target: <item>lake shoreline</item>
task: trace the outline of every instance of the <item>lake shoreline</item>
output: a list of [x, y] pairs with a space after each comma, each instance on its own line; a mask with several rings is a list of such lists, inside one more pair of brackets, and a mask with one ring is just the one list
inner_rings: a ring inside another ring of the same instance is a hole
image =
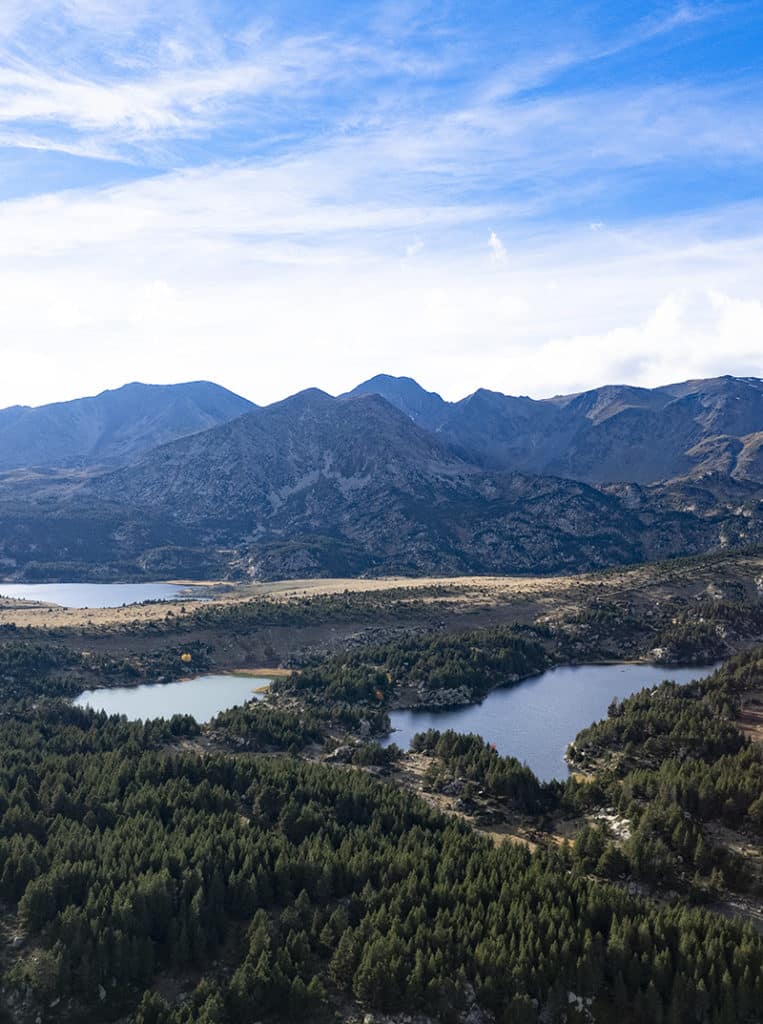
[[270, 678], [285, 678], [291, 675], [296, 670], [281, 667], [275, 668], [261, 667], [263, 668], [236, 668], [223, 673], [238, 676], [246, 676], [254, 678], [259, 678], [263, 677]]
[[220, 713], [234, 707], [239, 707], [262, 698], [269, 688], [266, 683], [256, 687], [251, 682], [257, 677], [229, 673], [204, 673], [198, 675], [161, 682], [140, 682], [112, 687], [100, 687], [84, 690], [70, 701], [72, 706], [110, 714], [124, 715], [130, 720], [168, 719], [176, 715], [190, 715], [202, 726]]
[[699, 666], [665, 666], [643, 660], [556, 664], [541, 673], [534, 673], [508, 685], [495, 687], [480, 700], [447, 708], [438, 706], [391, 709], [390, 714], [390, 731], [380, 739], [382, 746], [396, 745], [408, 748], [414, 734], [431, 730], [479, 734], [486, 742], [493, 743], [500, 754], [514, 757], [527, 764], [542, 781], [567, 778], [570, 770], [566, 757], [567, 750], [580, 730], [605, 717], [612, 698], [623, 699], [644, 688], [652, 688], [671, 678], [680, 685], [713, 674], [721, 662]]
[[[610, 659], [598, 660], [593, 658], [582, 661], [573, 660], [556, 662], [543, 669], [531, 672], [503, 682], [499, 682], [480, 697], [453, 703], [408, 703], [398, 700], [390, 705], [389, 711], [436, 711], [470, 707], [474, 705], [481, 705], [496, 691], [508, 689], [543, 675], [548, 672], [563, 668], [636, 666], [652, 668], [664, 668], [667, 672], [676, 670], [683, 671], [696, 667], [705, 667], [691, 663], [664, 664], [649, 658], [633, 659]], [[291, 670], [284, 670], [285, 675], [290, 674]], [[669, 680], [669, 674], [664, 677]]]

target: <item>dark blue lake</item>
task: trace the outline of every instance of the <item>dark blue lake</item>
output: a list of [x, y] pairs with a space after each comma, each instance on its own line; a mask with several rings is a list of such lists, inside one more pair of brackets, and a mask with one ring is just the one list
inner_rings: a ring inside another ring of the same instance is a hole
[[567, 747], [581, 729], [605, 717], [613, 697], [623, 698], [647, 686], [654, 687], [667, 678], [682, 684], [711, 674], [718, 665], [689, 668], [669, 668], [638, 664], [561, 666], [510, 687], [494, 690], [481, 704], [440, 711], [393, 711], [390, 715], [393, 731], [384, 743], [394, 742], [406, 750], [414, 734], [432, 728], [442, 731], [451, 729], [464, 733], [476, 733], [495, 745], [500, 754], [513, 756], [527, 763], [541, 780], [565, 779], [569, 771], [563, 757]]

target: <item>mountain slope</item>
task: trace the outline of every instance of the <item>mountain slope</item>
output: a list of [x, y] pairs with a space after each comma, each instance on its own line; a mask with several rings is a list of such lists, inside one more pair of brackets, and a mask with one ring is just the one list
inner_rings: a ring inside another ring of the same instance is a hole
[[321, 486], [335, 492], [337, 501], [346, 502], [356, 493], [394, 491], [416, 492], [425, 480], [474, 473], [470, 465], [380, 397], [372, 395], [349, 399], [334, 399], [319, 390], [309, 390], [206, 432], [190, 436], [153, 450], [138, 463], [95, 481], [91, 489], [101, 497], [173, 509], [179, 519], [190, 522], [207, 521], [241, 523], [276, 514], [284, 505], [306, 498]]
[[763, 467], [757, 435], [763, 432], [763, 380], [728, 377], [684, 382], [650, 390], [626, 386], [608, 386], [577, 394], [542, 400], [508, 396], [482, 389], [458, 402], [446, 403], [406, 379], [378, 377], [359, 386], [365, 391], [376, 391], [476, 462], [488, 468], [562, 476], [595, 484], [614, 482], [656, 483], [687, 476], [696, 477], [721, 471], [737, 479], [763, 484]]
[[[154, 390], [138, 384], [89, 400], [46, 409], [49, 417], [69, 415], [54, 452], [72, 459], [73, 434], [88, 470], [0, 470], [0, 573], [28, 578], [119, 578], [238, 575], [266, 578], [320, 575], [568, 572], [763, 543], [763, 429], [753, 432], [763, 397], [761, 382], [723, 378], [650, 390], [613, 387], [539, 402], [480, 389], [459, 403], [448, 403], [409, 380], [374, 378], [368, 388], [383, 387], [405, 410], [362, 385], [358, 394], [336, 399], [314, 389], [262, 409], [245, 404], [244, 414], [145, 450], [151, 439], [239, 409], [243, 400], [204, 383]], [[107, 456], [130, 464], [95, 472], [91, 463]], [[19, 410], [5, 410], [6, 430]]]
[[686, 476], [697, 477], [710, 473], [726, 472], [739, 478], [763, 482], [754, 462], [738, 466], [736, 458], [729, 460], [726, 456], [719, 462], [708, 457], [708, 446], [716, 445], [721, 438], [739, 442], [739, 454], [743, 448], [742, 437], [763, 429], [763, 381], [725, 377], [711, 380], [687, 382], [658, 389], [626, 404], [605, 419], [587, 416], [590, 422], [577, 435], [572, 444], [545, 468], [549, 471], [597, 482], [620, 480], [653, 483]]
[[215, 384], [201, 381], [167, 386], [134, 383], [91, 397], [32, 408], [19, 406], [0, 410], [0, 471], [25, 467], [70, 468], [127, 463], [148, 449], [176, 438], [209, 428], [232, 419], [254, 408], [252, 403]]
[[371, 573], [498, 573], [576, 570], [717, 548], [728, 517], [674, 506], [641, 488], [635, 495], [610, 493], [570, 480], [482, 470], [379, 396], [369, 395], [336, 399], [313, 390], [149, 452], [139, 463], [92, 481], [79, 493], [94, 500], [171, 518], [184, 530], [204, 530], [210, 544], [235, 548], [237, 569], [261, 577]]

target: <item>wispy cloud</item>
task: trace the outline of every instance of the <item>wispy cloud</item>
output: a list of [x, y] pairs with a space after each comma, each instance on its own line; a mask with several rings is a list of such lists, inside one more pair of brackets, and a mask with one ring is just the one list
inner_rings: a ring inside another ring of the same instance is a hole
[[0, 17], [0, 58], [0, 122], [19, 144], [75, 151], [76, 140], [113, 152], [168, 137], [184, 139], [215, 134], [226, 124], [251, 123], [254, 108], [263, 135], [281, 133], [288, 119], [280, 104], [313, 101], [320, 105], [340, 83], [350, 86], [350, 101], [331, 114], [338, 126], [351, 124], [359, 84], [393, 76], [403, 79], [441, 74], [444, 60], [433, 54], [408, 53], [384, 42], [370, 43], [364, 36], [326, 31], [283, 35], [268, 22], [218, 29], [205, 15], [204, 6], [188, 0], [178, 9], [168, 4], [121, 5], [107, 0], [72, 0], [64, 4], [33, 0], [26, 9], [18, 5]]
[[[221, 113], [242, 96], [252, 99], [263, 96], [294, 95], [316, 81], [326, 82], [336, 71], [336, 54], [321, 41], [293, 39], [242, 58], [211, 64], [194, 62], [162, 68], [150, 75], [137, 74], [115, 80], [110, 76], [87, 77], [73, 71], [50, 72], [21, 60], [9, 61], [0, 71], [0, 123], [51, 125], [81, 133], [110, 133], [112, 141], [123, 145], [166, 135], [188, 136], [217, 127]], [[48, 134], [53, 148], [59, 143], [53, 130]]]
[[[542, 154], [543, 148], [566, 154], [571, 147], [596, 145], [599, 156], [629, 149], [644, 158], [643, 139], [677, 150], [695, 140], [693, 148], [739, 151], [742, 133], [734, 128], [759, 112], [759, 103], [733, 93], [728, 96], [687, 83], [659, 87], [592, 91], [580, 86], [562, 93], [527, 95], [566, 71], [628, 50], [683, 26], [719, 16], [718, 6], [682, 4], [666, 14], [640, 21], [605, 42], [587, 34], [560, 48], [519, 53], [485, 79], [477, 75], [455, 90], [463, 53], [452, 46], [448, 34], [427, 51], [400, 45], [407, 21], [402, 19], [396, 35], [371, 42], [364, 33], [332, 30], [283, 36], [268, 21], [234, 29], [211, 24], [202, 6], [187, 0], [178, 9], [162, 3], [117, 4], [111, 0], [32, 0], [25, 6], [12, 2], [6, 14], [6, 43], [0, 66], [0, 123], [16, 145], [115, 155], [163, 138], [188, 139], [215, 135], [227, 124], [243, 124], [265, 141], [281, 135], [289, 122], [296, 143], [334, 131], [390, 140], [386, 150], [424, 161], [428, 152], [441, 165], [461, 160], [460, 143], [476, 150], [489, 132], [511, 149], [507, 156]], [[452, 100], [444, 105], [439, 90], [447, 83]], [[712, 133], [699, 124], [703, 116], [714, 124]], [[407, 18], [415, 21], [419, 6], [413, 4]], [[747, 149], [760, 134], [747, 132]]]
[[[308, 9], [287, 24], [263, 9], [256, 23], [241, 18], [241, 5], [158, 0], [7, 0], [0, 8], [0, 145], [51, 162], [43, 184], [27, 183], [24, 199], [0, 201], [0, 287], [6, 376], [0, 384], [0, 402], [50, 399], [135, 378], [215, 377], [263, 402], [308, 383], [340, 390], [381, 369], [413, 373], [453, 398], [482, 384], [541, 395], [622, 377], [643, 383], [724, 368], [754, 373], [761, 314], [757, 269], [763, 258], [763, 208], [744, 194], [743, 183], [763, 166], [761, 81], [754, 66], [725, 76], [697, 73], [691, 61], [679, 72], [659, 54], [728, 18], [729, 5], [677, 4], [651, 18], [590, 21], [576, 14], [555, 33], [528, 29], [516, 11], [492, 40], [481, 19], [413, 0], [327, 11], [311, 22]], [[78, 187], [55, 189], [56, 159], [84, 167]], [[634, 73], [632, 57], [648, 46], [660, 73]], [[130, 184], [114, 184], [116, 161], [130, 162]], [[111, 376], [103, 380], [103, 353], [112, 356]]]
[[[484, 384], [540, 396], [617, 379], [644, 383], [720, 370], [754, 373], [760, 360], [760, 307], [756, 274], [763, 258], [763, 235], [739, 227], [763, 222], [760, 205], [719, 211], [712, 217], [657, 220], [628, 230], [571, 225], [534, 238], [532, 225], [512, 227], [511, 260], [501, 258], [504, 242], [487, 228], [496, 211], [450, 209], [327, 207], [320, 187], [293, 195], [297, 179], [221, 168], [136, 183], [92, 195], [68, 193], [0, 206], [0, 230], [5, 244], [0, 269], [0, 304], [7, 357], [15, 372], [0, 383], [0, 402], [52, 399], [146, 376], [157, 381], [209, 376], [264, 402], [311, 383], [339, 391], [380, 369], [409, 372], [453, 398]], [[412, 224], [424, 246], [401, 265], [400, 254], [410, 243]], [[291, 193], [286, 207], [279, 189]]]
[[491, 257], [494, 262], [501, 263], [506, 261], [507, 257], [506, 249], [503, 243], [496, 233], [491, 231], [488, 241], [488, 245], [491, 252]]
[[574, 39], [522, 59], [512, 61], [490, 76], [480, 91], [480, 102], [490, 103], [511, 98], [544, 86], [562, 73], [633, 50], [648, 42], [673, 33], [681, 28], [719, 18], [728, 13], [728, 7], [720, 4], [695, 4], [683, 3], [671, 10], [642, 18], [611, 38], [599, 39], [590, 31], [578, 32]]

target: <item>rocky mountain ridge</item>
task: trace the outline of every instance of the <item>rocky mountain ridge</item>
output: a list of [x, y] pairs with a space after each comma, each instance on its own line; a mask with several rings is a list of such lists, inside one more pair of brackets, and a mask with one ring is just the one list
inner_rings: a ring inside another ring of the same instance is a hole
[[665, 557], [763, 540], [757, 517], [757, 489], [731, 480], [722, 496], [696, 484], [681, 494], [672, 487], [631, 484], [597, 488], [576, 480], [484, 468], [378, 395], [368, 394], [336, 399], [314, 389], [221, 426], [155, 449], [135, 464], [94, 480], [82, 491], [98, 499], [173, 518], [186, 529], [210, 531], [218, 543], [237, 546], [246, 572], [255, 576], [350, 575], [361, 573], [462, 573], [561, 572]]
[[[379, 378], [338, 399], [314, 388], [263, 408], [251, 406], [242, 414], [143, 451], [121, 466], [76, 477], [0, 478], [0, 574], [32, 578], [238, 575], [258, 578], [406, 574], [411, 575], [569, 572], [763, 543], [763, 485], [756, 480], [763, 434], [762, 382], [726, 378], [659, 389], [610, 388], [541, 402], [480, 391], [459, 403], [449, 403], [407, 379]], [[689, 466], [690, 472], [649, 482], [640, 479], [649, 460], [667, 470]], [[601, 481], [583, 479], [599, 453]], [[523, 466], [559, 466], [554, 473], [514, 467], [515, 458]], [[744, 430], [760, 428], [737, 438], [708, 430]], [[618, 438], [624, 436], [622, 461], [614, 462]]]
[[480, 389], [458, 402], [445, 402], [439, 395], [423, 390], [413, 380], [381, 375], [359, 385], [348, 394], [378, 393], [406, 413], [417, 423], [466, 453], [478, 463], [491, 468], [560, 476], [596, 484], [622, 482], [651, 484], [683, 477], [698, 478], [718, 471], [736, 479], [763, 484], [763, 381], [757, 378], [724, 377], [683, 382], [652, 389], [624, 386], [607, 386], [576, 394], [538, 400]]

